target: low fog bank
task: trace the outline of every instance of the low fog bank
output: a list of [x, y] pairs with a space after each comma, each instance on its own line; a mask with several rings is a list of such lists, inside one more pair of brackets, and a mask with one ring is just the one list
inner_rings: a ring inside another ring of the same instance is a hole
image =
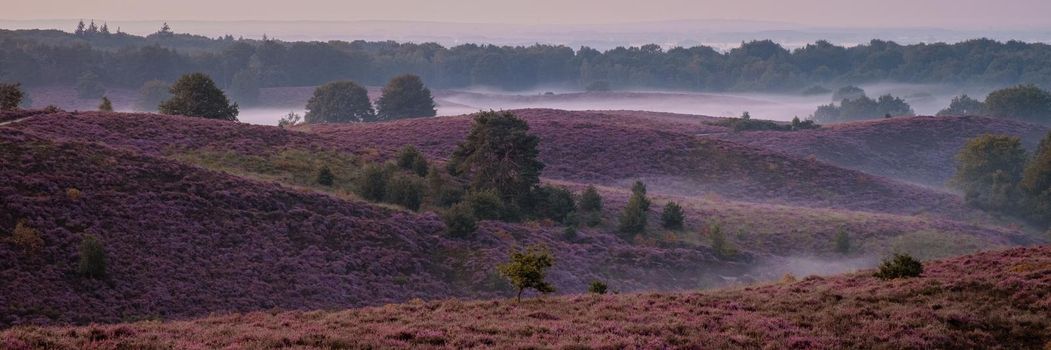
[[778, 280], [789, 274], [801, 279], [807, 276], [825, 276], [856, 272], [860, 270], [875, 268], [879, 263], [879, 258], [875, 256], [867, 256], [844, 258], [839, 258], [808, 256], [790, 256], [788, 257], [771, 257], [763, 258], [756, 262], [747, 275], [752, 276], [758, 280], [763, 281]]

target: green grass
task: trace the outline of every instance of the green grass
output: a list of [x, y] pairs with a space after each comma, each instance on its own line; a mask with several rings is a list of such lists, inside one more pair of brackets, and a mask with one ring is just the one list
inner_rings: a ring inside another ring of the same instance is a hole
[[[232, 174], [238, 176], [268, 181], [274, 181], [294, 187], [299, 187], [356, 198], [354, 191], [354, 185], [360, 176], [362, 165], [360, 160], [352, 155], [324, 150], [287, 149], [276, 153], [264, 155], [250, 155], [226, 151], [212, 150], [197, 150], [176, 154], [170, 157], [178, 161]], [[333, 186], [325, 186], [318, 183], [317, 178], [319, 172], [322, 167], [329, 167], [334, 177]]]

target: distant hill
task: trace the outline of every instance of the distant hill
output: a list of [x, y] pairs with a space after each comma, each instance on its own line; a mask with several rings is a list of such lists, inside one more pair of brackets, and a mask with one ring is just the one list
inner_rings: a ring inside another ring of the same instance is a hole
[[989, 348], [1040, 349], [1051, 345], [1051, 261], [1051, 246], [982, 253], [948, 260], [927, 262], [921, 277], [886, 281], [872, 277], [870, 271], [826, 278], [812, 277], [747, 287], [704, 292], [606, 295], [579, 295], [523, 300], [466, 301], [454, 300], [409, 303], [343, 311], [267, 312], [213, 316], [195, 320], [160, 323], [150, 322], [80, 327], [16, 328], [0, 333], [0, 338], [9, 349], [28, 349], [43, 343], [52, 348], [85, 348], [114, 349], [130, 347], [165, 348], [285, 347], [310, 348], [731, 348], [832, 349], [855, 348]]

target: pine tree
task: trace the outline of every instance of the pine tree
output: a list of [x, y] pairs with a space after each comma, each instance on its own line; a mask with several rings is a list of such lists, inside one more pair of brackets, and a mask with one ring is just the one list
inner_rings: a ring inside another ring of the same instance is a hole
[[160, 112], [164, 114], [189, 116], [220, 120], [237, 121], [238, 107], [236, 103], [231, 104], [225, 95], [215, 84], [210, 77], [202, 73], [193, 73], [184, 75], [170, 87], [172, 97], [159, 105]]
[[685, 214], [681, 206], [674, 202], [669, 202], [664, 208], [662, 212], [661, 219], [662, 226], [666, 229], [677, 230], [683, 228]]
[[82, 36], [84, 35], [86, 26], [82, 19], [81, 21], [80, 19], [74, 33], [78, 36]]
[[111, 101], [105, 96], [101, 97], [101, 102], [98, 108], [100, 112], [114, 112]]
[[636, 235], [645, 231], [650, 204], [650, 200], [646, 196], [646, 189], [644, 184], [640, 181], [636, 181], [633, 187], [633, 193], [621, 214], [618, 230], [626, 239], [630, 240]]

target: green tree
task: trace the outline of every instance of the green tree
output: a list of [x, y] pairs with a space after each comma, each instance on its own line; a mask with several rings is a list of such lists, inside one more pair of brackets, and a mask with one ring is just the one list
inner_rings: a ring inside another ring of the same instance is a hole
[[364, 199], [375, 202], [379, 202], [386, 198], [386, 186], [388, 182], [390, 174], [388, 170], [381, 166], [373, 164], [369, 164], [364, 167], [360, 181], [357, 187], [357, 191]]
[[477, 229], [477, 223], [471, 208], [467, 203], [459, 203], [443, 211], [441, 216], [446, 228], [448, 234], [453, 237], [458, 238], [468, 238], [473, 237]]
[[106, 96], [102, 96], [100, 104], [97, 109], [101, 112], [113, 112], [114, 110], [111, 102]]
[[601, 223], [602, 215], [603, 202], [602, 198], [595, 187], [590, 185], [582, 192], [578, 205], [582, 222], [586, 225], [592, 227], [599, 225]]
[[427, 176], [429, 167], [428, 163], [424, 155], [420, 152], [412, 145], [407, 145], [401, 149], [396, 157], [396, 162], [398, 166], [404, 170], [412, 171], [414, 173], [419, 176]]
[[477, 219], [484, 220], [497, 220], [503, 218], [506, 214], [506, 209], [504, 204], [498, 193], [495, 190], [489, 189], [487, 190], [473, 190], [468, 192], [464, 198], [464, 202], [468, 204]]
[[685, 214], [681, 206], [674, 202], [669, 202], [663, 209], [661, 216], [662, 227], [666, 229], [677, 230], [683, 228]]
[[192, 73], [181, 76], [171, 87], [169, 91], [173, 96], [159, 105], [159, 111], [164, 114], [175, 115], [180, 115], [230, 121], [237, 121], [239, 106], [235, 103], [231, 104], [223, 92], [218, 88], [210, 77], [202, 73]]
[[418, 211], [423, 201], [424, 185], [419, 177], [401, 174], [391, 176], [386, 186], [386, 197], [388, 202], [393, 203], [414, 211]]
[[323, 166], [318, 172], [316, 179], [317, 183], [323, 186], [332, 186], [334, 183], [334, 175], [331, 170], [328, 166]]
[[164, 101], [171, 97], [170, 88], [166, 83], [158, 80], [152, 80], [144, 83], [139, 90], [137, 99], [135, 103], [135, 109], [139, 111], [148, 112], [154, 112], [158, 111], [158, 106]]
[[448, 167], [451, 173], [468, 177], [472, 190], [484, 190], [491, 189], [499, 193], [505, 204], [512, 206], [527, 206], [533, 191], [539, 182], [539, 176], [544, 166], [537, 158], [539, 154], [538, 145], [540, 140], [537, 136], [528, 134], [529, 127], [525, 121], [508, 112], [498, 112], [488, 111], [475, 115], [473, 127], [464, 141], [459, 144], [448, 163]]
[[1046, 224], [1051, 224], [1051, 133], [1049, 133], [1041, 142], [1037, 150], [1024, 169], [1023, 176], [1020, 183], [1020, 186], [1027, 196], [1028, 208], [1034, 219], [1039, 222]]
[[460, 185], [448, 177], [444, 172], [440, 171], [436, 168], [432, 167], [429, 171], [426, 178], [428, 189], [428, 194], [433, 204], [440, 207], [449, 207], [461, 201], [464, 195], [464, 190]]
[[258, 73], [250, 69], [245, 69], [236, 73], [232, 78], [230, 89], [230, 94], [232, 99], [242, 106], [250, 106], [259, 103], [260, 87], [260, 83]]
[[498, 265], [498, 271], [518, 290], [516, 300], [520, 302], [523, 291], [527, 289], [534, 289], [539, 292], [545, 294], [554, 292], [554, 287], [545, 281], [547, 270], [552, 267], [554, 263], [554, 259], [545, 247], [539, 246], [531, 246], [524, 251], [512, 250], [508, 262], [503, 264]]
[[1051, 94], [1031, 84], [1017, 86], [994, 91], [987, 96], [985, 104], [989, 114], [993, 116], [1015, 118], [1037, 123], [1051, 123]]
[[636, 235], [644, 232], [647, 224], [647, 219], [649, 208], [651, 204], [650, 200], [646, 196], [646, 189], [644, 184], [640, 181], [636, 181], [633, 186], [632, 194], [621, 214], [619, 222], [618, 230], [626, 239], [630, 240]]
[[714, 223], [708, 227], [708, 235], [711, 242], [711, 248], [716, 255], [721, 258], [730, 258], [736, 255], [737, 251], [728, 240], [721, 228], [721, 225]]
[[842, 254], [849, 254], [852, 248], [850, 238], [845, 229], [841, 228], [837, 231], [835, 238], [835, 252]]
[[106, 277], [107, 259], [103, 245], [95, 235], [87, 235], [82, 240], [79, 247], [79, 257], [78, 274], [84, 277], [99, 279]]
[[874, 276], [883, 280], [899, 278], [917, 277], [921, 275], [923, 271], [922, 263], [907, 254], [895, 254], [887, 259], [883, 260]]
[[19, 83], [0, 83], [0, 110], [11, 110], [18, 108], [24, 96], [24, 93], [21, 88]]
[[76, 88], [77, 93], [80, 98], [100, 98], [106, 91], [101, 83], [98, 75], [90, 71], [83, 74], [77, 79]]
[[565, 224], [570, 224], [574, 216], [576, 209], [576, 203], [572, 193], [565, 188], [552, 186], [543, 186], [536, 189], [534, 192], [537, 198], [533, 200], [533, 207], [532, 211], [537, 217], [550, 219]]
[[319, 123], [375, 122], [377, 119], [366, 89], [351, 81], [336, 81], [327, 83], [315, 89], [314, 93], [306, 105], [307, 112], [305, 116], [305, 121], [312, 124]]
[[963, 192], [968, 203], [982, 209], [1005, 211], [1014, 209], [1019, 198], [1017, 190], [1017, 185], [1021, 178], [1027, 157], [1019, 138], [1003, 135], [984, 135], [970, 140], [956, 156], [956, 173], [950, 181], [951, 186]]
[[985, 104], [981, 101], [972, 98], [965, 94], [953, 98], [950, 104], [947, 108], [942, 110], [937, 113], [938, 116], [983, 116], [987, 114]]
[[380, 120], [390, 120], [414, 117], [431, 117], [436, 115], [435, 103], [429, 89], [425, 87], [421, 79], [415, 75], [408, 74], [395, 77], [384, 87], [381, 97], [377, 101], [377, 113]]

